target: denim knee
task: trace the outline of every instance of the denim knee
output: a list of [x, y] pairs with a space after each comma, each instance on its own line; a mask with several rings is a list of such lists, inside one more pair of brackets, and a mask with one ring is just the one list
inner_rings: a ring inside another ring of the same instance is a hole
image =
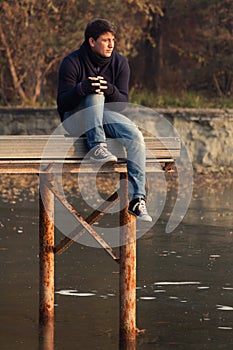
[[105, 99], [104, 95], [102, 94], [89, 94], [91, 95], [87, 95], [84, 101], [84, 107], [89, 107], [93, 105], [103, 104]]
[[135, 127], [131, 128], [129, 136], [129, 139], [142, 145], [145, 145], [144, 138], [142, 133], [135, 124]]

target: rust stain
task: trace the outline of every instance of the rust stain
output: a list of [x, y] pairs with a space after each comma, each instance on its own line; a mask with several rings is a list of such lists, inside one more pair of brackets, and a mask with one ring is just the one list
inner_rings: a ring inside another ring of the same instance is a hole
[[45, 184], [46, 183], [40, 182], [40, 222], [39, 226], [40, 230], [40, 322], [46, 324], [50, 320], [54, 318], [54, 255], [53, 251], [54, 241], [54, 196]]
[[[122, 207], [124, 208], [121, 213], [120, 219], [121, 221], [121, 242], [123, 243], [120, 248], [120, 338], [123, 343], [130, 341], [133, 341], [133, 347], [137, 332], [136, 329], [136, 227], [134, 218], [130, 215], [128, 215], [127, 206], [127, 196], [123, 196], [121, 191], [121, 195]], [[126, 186], [125, 188], [121, 190], [126, 190]]]

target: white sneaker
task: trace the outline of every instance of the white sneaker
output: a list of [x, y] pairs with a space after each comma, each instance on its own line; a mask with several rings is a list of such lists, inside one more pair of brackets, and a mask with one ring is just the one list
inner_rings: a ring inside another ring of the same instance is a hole
[[141, 198], [137, 198], [133, 200], [132, 200], [129, 205], [128, 212], [136, 217], [138, 220], [148, 222], [152, 222], [152, 217], [148, 214], [146, 206], [145, 200]]
[[101, 143], [96, 146], [92, 148], [89, 154], [90, 154], [90, 159], [96, 162], [103, 162], [101, 163], [110, 162], [117, 162], [117, 157], [111, 153], [108, 149], [106, 144], [102, 143]]

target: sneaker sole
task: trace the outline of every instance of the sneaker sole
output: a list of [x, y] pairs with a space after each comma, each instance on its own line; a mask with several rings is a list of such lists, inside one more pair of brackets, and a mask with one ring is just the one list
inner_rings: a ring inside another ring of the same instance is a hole
[[136, 217], [137, 220], [147, 222], [152, 222], [153, 221], [151, 217], [150, 216], [143, 218], [144, 217], [140, 217], [136, 215], [134, 214], [136, 213], [131, 212], [133, 211], [128, 210], [129, 213], [135, 217]]
[[110, 158], [102, 159], [98, 159], [91, 157], [90, 156], [90, 160], [91, 160], [98, 163], [115, 163], [117, 162], [117, 158]]

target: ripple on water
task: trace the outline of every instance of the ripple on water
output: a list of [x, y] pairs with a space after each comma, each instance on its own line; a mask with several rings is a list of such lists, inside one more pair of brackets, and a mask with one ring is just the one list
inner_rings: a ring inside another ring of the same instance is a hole
[[198, 281], [166, 281], [168, 282], [164, 281], [162, 282], [155, 282], [154, 285], [162, 285], [160, 286], [165, 285], [198, 285], [202, 283]]
[[231, 306], [220, 305], [216, 305], [217, 309], [217, 310], [226, 311], [233, 311], [233, 307]]
[[219, 326], [218, 329], [223, 330], [232, 330], [233, 328], [229, 326], [228, 328], [228, 326], [222, 327], [224, 326]]
[[64, 290], [56, 291], [56, 295], [57, 294], [68, 296], [85, 297], [89, 297], [97, 295], [95, 293], [83, 292], [82, 293], [75, 289], [76, 290]]

